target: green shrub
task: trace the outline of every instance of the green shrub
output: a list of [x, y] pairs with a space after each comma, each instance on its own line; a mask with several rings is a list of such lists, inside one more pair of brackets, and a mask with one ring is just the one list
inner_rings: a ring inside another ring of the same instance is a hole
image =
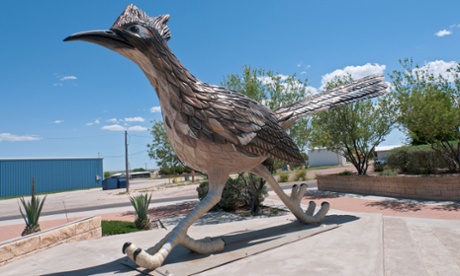
[[306, 181], [307, 179], [307, 173], [305, 169], [303, 168], [299, 169], [295, 174], [295, 181]]
[[343, 176], [349, 176], [354, 174], [350, 171], [346, 170], [344, 171], [339, 173], [336, 175]]
[[279, 175], [279, 182], [287, 182], [289, 179], [289, 175], [288, 173], [283, 171], [283, 173], [282, 171]]
[[374, 164], [374, 172], [383, 172], [385, 168], [385, 165], [381, 164]]
[[136, 196], [131, 197], [130, 200], [135, 210], [136, 214], [136, 219], [134, 223], [137, 228], [140, 229], [150, 229], [151, 227], [151, 223], [148, 218], [148, 208], [151, 200], [152, 194], [148, 195], [147, 193]]
[[398, 175], [397, 172], [391, 171], [382, 171], [384, 172], [380, 172], [379, 175], [380, 176], [396, 176]]
[[[228, 178], [228, 179], [224, 188], [220, 202], [215, 205], [210, 211], [216, 211], [220, 210], [227, 211], [234, 211], [241, 208], [251, 207], [251, 191], [249, 187], [244, 182], [240, 177], [236, 179]], [[198, 197], [202, 201], [207, 194], [209, 189], [209, 184], [206, 180], [197, 187]], [[263, 189], [257, 193], [258, 198], [258, 202], [262, 202], [267, 192], [266, 188], [264, 186]]]
[[104, 173], [104, 178], [109, 178], [111, 175], [111, 173], [107, 171], [105, 172]]
[[433, 174], [437, 172], [439, 168], [446, 168], [447, 164], [440, 154], [432, 149], [427, 145], [420, 146], [408, 146], [397, 148], [391, 151], [388, 155], [388, 166], [393, 169], [405, 174]]

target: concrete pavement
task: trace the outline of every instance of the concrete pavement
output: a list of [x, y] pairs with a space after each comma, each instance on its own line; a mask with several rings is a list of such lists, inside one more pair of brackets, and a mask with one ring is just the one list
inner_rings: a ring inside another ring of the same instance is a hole
[[[392, 205], [376, 203], [383, 202], [399, 202], [395, 199], [321, 193], [309, 190], [312, 195], [305, 197], [305, 204], [311, 199], [326, 200], [331, 202], [332, 209], [321, 226], [298, 224], [292, 215], [244, 220], [224, 214], [207, 215], [191, 227], [189, 233], [193, 237], [222, 236], [229, 246], [222, 253], [205, 256], [190, 253], [180, 246], [175, 249], [162, 267], [156, 271], [157, 275], [167, 275], [166, 271], [175, 275], [364, 275], [460, 275], [460, 220], [454, 218], [459, 212], [458, 203], [432, 202], [403, 202], [400, 204], [412, 204], [410, 210], [415, 213], [424, 211], [423, 207], [430, 206], [450, 220], [404, 217], [399, 215], [407, 215], [407, 208], [388, 208], [397, 215], [387, 215], [383, 212], [367, 212], [359, 208], [379, 208]], [[145, 248], [152, 246], [166, 234], [165, 230], [156, 229], [144, 232], [106, 237], [96, 240], [65, 244], [26, 257], [0, 267], [0, 275], [138, 275], [139, 272], [128, 267], [120, 248], [124, 242], [131, 241]], [[105, 212], [126, 212], [130, 206], [114, 209], [103, 209], [74, 213], [69, 211], [90, 204], [101, 206], [127, 200], [127, 196], [116, 190], [107, 191], [92, 190], [64, 193], [68, 218]], [[194, 187], [187, 186], [161, 190], [154, 193], [155, 198], [174, 198], [179, 192], [197, 196]], [[10, 216], [17, 211], [17, 202], [0, 200], [0, 212]], [[48, 197], [49, 212], [63, 204], [57, 193]], [[375, 203], [361, 206], [352, 212], [345, 209], [357, 201]], [[271, 194], [266, 204], [279, 206], [281, 202]], [[178, 218], [162, 220], [171, 229]], [[0, 222], [0, 227], [23, 222], [11, 220]], [[51, 221], [66, 214], [55, 214], [42, 219]], [[138, 192], [146, 190], [145, 184], [138, 184]], [[334, 200], [337, 206], [344, 210], [335, 209]]]

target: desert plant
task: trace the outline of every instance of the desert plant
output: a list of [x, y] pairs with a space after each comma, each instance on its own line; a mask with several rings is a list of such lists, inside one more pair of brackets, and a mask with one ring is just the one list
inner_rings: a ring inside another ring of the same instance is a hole
[[279, 182], [287, 182], [289, 179], [289, 174], [286, 172], [281, 172], [279, 176]]
[[150, 195], [146, 193], [146, 194], [137, 195], [137, 196], [130, 197], [130, 200], [135, 210], [136, 214], [135, 226], [139, 229], [150, 229], [151, 227], [151, 223], [148, 218], [148, 209], [151, 199], [152, 195], [150, 193]]
[[305, 169], [303, 168], [299, 169], [295, 174], [295, 181], [297, 181], [301, 180], [306, 181], [307, 179], [307, 173]]
[[23, 236], [31, 234], [40, 231], [39, 218], [45, 202], [46, 195], [42, 200], [35, 195], [35, 180], [33, 177], [32, 182], [32, 188], [31, 201], [26, 201], [23, 196], [20, 200], [23, 208], [19, 207], [22, 216], [26, 224], [25, 228], [21, 235]]
[[[251, 197], [258, 196], [257, 201], [260, 205], [267, 193], [265, 185], [262, 189], [256, 191], [256, 195], [254, 195], [254, 191], [250, 191], [251, 187], [248, 185], [248, 181], [241, 177], [235, 178], [237, 179], [228, 178], [222, 194], [221, 200], [210, 211], [215, 211], [222, 210], [231, 212], [243, 208], [251, 209], [251, 213], [255, 213], [253, 211], [259, 208], [254, 208], [251, 204], [255, 200]], [[208, 194], [209, 184], [206, 180], [197, 187], [198, 196], [200, 200], [201, 200]]]

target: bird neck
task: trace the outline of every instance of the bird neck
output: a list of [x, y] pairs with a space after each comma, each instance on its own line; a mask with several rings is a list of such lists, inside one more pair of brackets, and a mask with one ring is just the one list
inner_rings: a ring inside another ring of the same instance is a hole
[[149, 49], [149, 59], [136, 59], [141, 60], [145, 62], [137, 62], [154, 88], [160, 100], [163, 109], [163, 105], [170, 102], [171, 98], [181, 98], [180, 94], [184, 93], [184, 90], [190, 91], [192, 86], [200, 82], [197, 78], [192, 75], [179, 61], [169, 48], [165, 41]]

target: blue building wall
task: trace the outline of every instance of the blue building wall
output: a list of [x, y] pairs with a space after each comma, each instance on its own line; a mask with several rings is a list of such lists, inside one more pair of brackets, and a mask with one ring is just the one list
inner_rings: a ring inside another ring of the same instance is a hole
[[43, 159], [0, 159], [0, 198], [5, 197], [31, 195], [31, 190], [32, 178], [35, 178], [35, 189], [36, 193], [44, 193], [101, 187], [103, 176], [103, 165], [102, 158], [67, 158], [57, 159], [45, 158]]

